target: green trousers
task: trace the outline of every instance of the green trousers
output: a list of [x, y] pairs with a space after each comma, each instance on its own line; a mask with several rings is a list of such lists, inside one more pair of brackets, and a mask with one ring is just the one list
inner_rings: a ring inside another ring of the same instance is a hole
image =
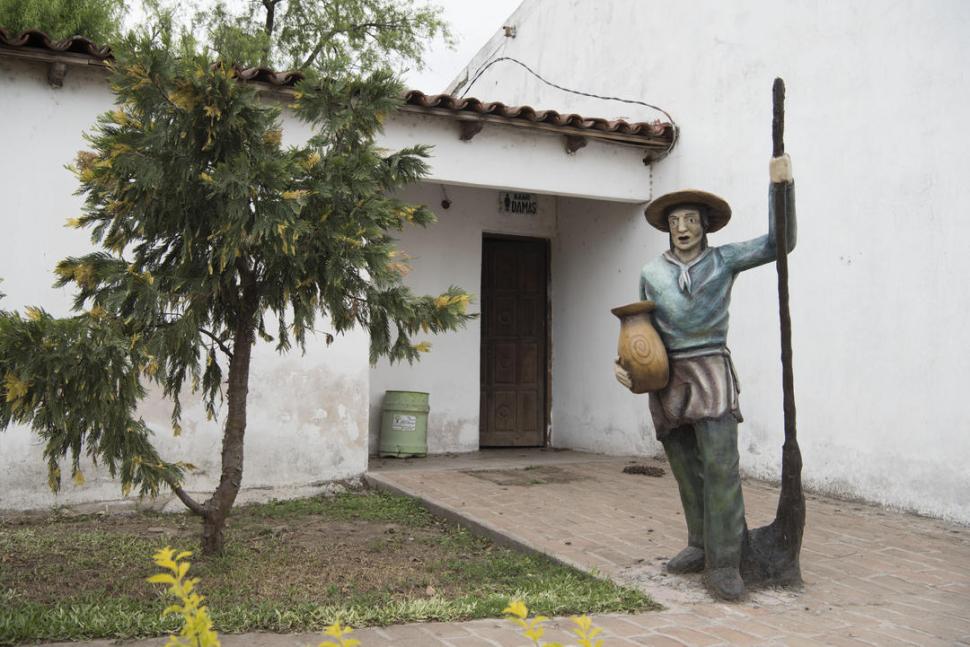
[[671, 430], [662, 440], [669, 464], [678, 484], [688, 529], [688, 544], [704, 550], [707, 570], [739, 566], [745, 525], [744, 507], [741, 489], [737, 440], [737, 421], [732, 415], [728, 415], [712, 420], [705, 420]]

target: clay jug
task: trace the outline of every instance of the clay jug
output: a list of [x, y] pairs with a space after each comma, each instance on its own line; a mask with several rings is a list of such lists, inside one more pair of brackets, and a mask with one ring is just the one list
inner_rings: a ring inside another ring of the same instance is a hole
[[619, 364], [632, 376], [632, 392], [639, 394], [663, 389], [668, 384], [669, 374], [668, 358], [664, 345], [651, 320], [651, 313], [656, 306], [653, 301], [641, 301], [612, 309], [611, 312], [619, 318], [621, 324], [618, 345]]

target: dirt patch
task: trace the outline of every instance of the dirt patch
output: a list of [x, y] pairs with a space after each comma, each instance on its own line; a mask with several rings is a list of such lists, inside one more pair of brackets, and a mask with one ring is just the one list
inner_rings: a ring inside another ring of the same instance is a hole
[[464, 472], [465, 474], [503, 486], [526, 486], [574, 482], [588, 479], [589, 477], [561, 467], [553, 466], [530, 466], [520, 469], [494, 470], [476, 470]]
[[[238, 508], [228, 523], [226, 554], [217, 558], [192, 557], [192, 573], [202, 578], [207, 595], [213, 603], [230, 604], [255, 596], [263, 600], [284, 598], [290, 602], [376, 595], [393, 597], [462, 593], [460, 569], [488, 559], [495, 547], [459, 532], [417, 508], [412, 512], [393, 509], [390, 520], [374, 519], [373, 510], [329, 510], [325, 501], [317, 509], [267, 514], [264, 507]], [[149, 557], [165, 545], [190, 550], [198, 549], [199, 521], [189, 515], [145, 515], [64, 517], [26, 514], [5, 516], [0, 522], [0, 580], [22, 600], [47, 604], [68, 598], [118, 594], [145, 601], [158, 597], [157, 588], [144, 583], [156, 570]]]
[[633, 464], [624, 467], [622, 472], [628, 474], [636, 474], [654, 477], [661, 477], [665, 475], [665, 469], [656, 466], [641, 464]]
[[[197, 576], [219, 632], [275, 631], [316, 631], [338, 619], [359, 626], [498, 617], [513, 596], [534, 600], [534, 612], [549, 615], [642, 610], [656, 606], [641, 593], [583, 574], [539, 556], [517, 553], [475, 536], [455, 524], [438, 519], [412, 499], [372, 491], [267, 503], [237, 508], [228, 522], [225, 553], [216, 557], [190, 556], [192, 578]], [[6, 618], [0, 624], [0, 645], [107, 637], [122, 638], [166, 633], [175, 627], [174, 619], [161, 617], [168, 602], [160, 586], [148, 584], [145, 579], [158, 572], [150, 557], [164, 546], [197, 552], [201, 522], [191, 515], [144, 513], [121, 516], [8, 515], [0, 517], [0, 606]]]

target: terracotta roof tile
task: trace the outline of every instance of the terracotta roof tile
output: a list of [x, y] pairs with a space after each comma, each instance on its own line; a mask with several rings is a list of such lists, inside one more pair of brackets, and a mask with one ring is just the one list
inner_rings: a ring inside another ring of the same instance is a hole
[[[474, 98], [461, 98], [446, 94], [428, 95], [416, 90], [409, 90], [403, 97], [405, 104], [421, 109], [497, 117], [518, 122], [522, 125], [537, 124], [549, 127], [567, 129], [571, 132], [586, 131], [593, 138], [599, 133], [623, 136], [624, 141], [641, 140], [645, 143], [672, 145], [675, 140], [674, 126], [666, 122], [633, 122], [585, 117], [574, 113], [563, 114], [553, 110], [541, 110], [528, 106], [508, 106], [500, 102], [487, 102]], [[97, 45], [87, 38], [77, 36], [54, 42], [43, 31], [29, 30], [15, 36], [0, 27], [0, 55], [4, 48], [78, 54], [104, 61], [112, 59], [110, 48]], [[265, 68], [236, 69], [240, 80], [261, 83], [281, 88], [293, 87], [304, 78], [300, 72], [279, 72]]]
[[554, 110], [538, 110], [528, 106], [507, 106], [500, 102], [483, 102], [474, 98], [459, 98], [448, 94], [428, 95], [416, 90], [406, 92], [405, 99], [406, 104], [427, 108], [441, 108], [455, 112], [467, 112], [498, 116], [510, 119], [517, 119], [556, 126], [598, 131], [654, 138], [672, 134], [672, 124], [657, 121], [653, 122], [628, 122], [624, 120], [608, 120], [600, 118], [589, 118], [576, 114], [562, 114]]
[[304, 75], [302, 73], [295, 71], [278, 72], [267, 68], [250, 68], [244, 69], [236, 67], [236, 72], [239, 79], [246, 81], [264, 83], [280, 87], [292, 87], [304, 79]]
[[28, 30], [18, 34], [11, 33], [0, 27], [0, 47], [27, 49], [35, 49], [59, 53], [69, 53], [85, 55], [100, 60], [106, 60], [111, 58], [111, 52], [110, 47], [98, 45], [89, 39], [81, 36], [73, 36], [62, 40], [54, 41], [44, 32], [37, 30]]

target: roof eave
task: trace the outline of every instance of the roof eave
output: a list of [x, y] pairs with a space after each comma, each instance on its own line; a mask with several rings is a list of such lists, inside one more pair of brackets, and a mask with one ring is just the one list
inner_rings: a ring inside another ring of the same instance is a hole
[[471, 121], [497, 124], [543, 131], [561, 136], [570, 135], [595, 140], [607, 141], [616, 144], [632, 145], [637, 147], [664, 152], [670, 147], [670, 141], [666, 139], [631, 135], [615, 132], [601, 131], [564, 126], [554, 126], [543, 123], [491, 115], [466, 112], [437, 108], [430, 108], [405, 104], [399, 108], [400, 111], [448, 118], [458, 121]]
[[107, 64], [105, 60], [96, 58], [89, 55], [70, 52], [60, 52], [31, 48], [22, 48], [8, 47], [0, 45], [0, 57], [5, 57], [44, 63], [62, 63], [74, 65], [98, 67], [107, 70]]
[[[405, 104], [398, 109], [403, 112], [446, 118], [458, 122], [479, 122], [521, 128], [563, 136], [570, 136], [640, 148], [646, 152], [644, 163], [654, 162], [666, 156], [672, 147], [671, 139], [662, 135], [638, 135], [562, 125], [551, 125], [546, 123], [460, 110]], [[58, 52], [34, 48], [19, 48], [0, 46], [0, 56], [41, 63], [86, 66], [107, 71], [107, 61], [89, 55], [67, 52]], [[285, 98], [292, 98], [294, 92], [291, 88], [254, 80], [249, 82], [259, 87], [261, 92]]]

